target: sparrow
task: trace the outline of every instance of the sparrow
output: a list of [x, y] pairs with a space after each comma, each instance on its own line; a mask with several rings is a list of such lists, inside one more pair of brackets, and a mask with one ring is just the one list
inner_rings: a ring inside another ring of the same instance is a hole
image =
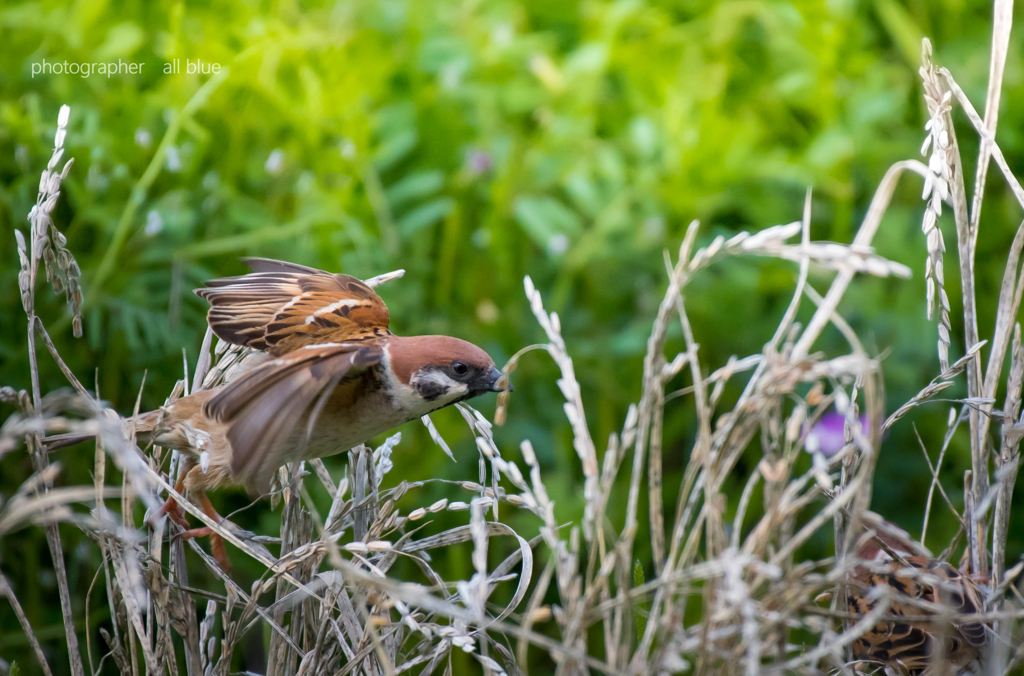
[[[981, 613], [984, 607], [982, 590], [974, 579], [946, 562], [927, 556], [924, 547], [914, 542], [906, 532], [888, 521], [871, 525], [857, 554], [864, 563], [855, 568], [847, 590], [847, 610], [858, 619], [871, 612], [880, 601], [878, 589], [889, 591], [890, 602], [886, 616], [937, 616], [936, 607], [946, 608], [953, 617], [952, 622], [944, 622], [938, 617], [933, 621], [881, 621], [851, 644], [856, 659], [882, 664], [898, 675], [958, 674], [976, 659], [986, 642], [986, 624], [962, 617]], [[941, 664], [934, 663], [941, 642]]]
[[[205, 492], [239, 484], [252, 492], [265, 493], [276, 470], [288, 462], [329, 456], [349, 450], [379, 434], [447, 406], [500, 389], [500, 372], [487, 352], [467, 341], [443, 335], [401, 337], [390, 332], [388, 308], [370, 285], [354, 277], [264, 258], [243, 258], [252, 273], [213, 280], [194, 292], [210, 303], [207, 319], [212, 332], [226, 343], [247, 347], [262, 353], [250, 366], [224, 385], [185, 396], [157, 410], [139, 416], [136, 429], [139, 440], [175, 449], [187, 455], [175, 488], [190, 490], [210, 517], [220, 521]], [[162, 510], [187, 529], [187, 520], [171, 498]], [[230, 568], [221, 538], [211, 537], [214, 554], [224, 568]], [[183, 532], [182, 537], [215, 536], [208, 528]]]

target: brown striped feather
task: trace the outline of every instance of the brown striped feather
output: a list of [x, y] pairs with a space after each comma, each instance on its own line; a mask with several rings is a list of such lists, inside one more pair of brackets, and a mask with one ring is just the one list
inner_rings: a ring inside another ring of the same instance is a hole
[[[892, 616], [918, 616], [935, 614], [928, 604], [944, 606], [957, 615], [975, 614], [984, 610], [980, 592], [975, 583], [950, 564], [922, 556], [904, 556], [904, 563], [893, 561], [870, 569], [859, 568], [848, 591], [848, 609], [855, 615], [865, 615], [875, 608], [877, 601], [870, 599], [870, 591], [876, 587], [890, 587], [896, 595], [886, 614]], [[952, 666], [964, 666], [977, 656], [979, 647], [986, 643], [986, 628], [982, 622], [955, 623], [945, 627], [937, 622], [917, 622], [881, 621], [852, 644], [855, 657], [882, 663], [902, 674], [924, 674], [932, 662], [936, 639], [942, 638], [944, 661]]]
[[366, 284], [352, 276], [330, 273], [299, 265], [267, 259], [243, 259], [254, 272], [245, 275], [212, 280], [195, 292], [210, 302], [208, 321], [212, 330], [222, 340], [279, 355], [313, 344], [371, 339], [390, 335], [388, 310], [380, 297]]

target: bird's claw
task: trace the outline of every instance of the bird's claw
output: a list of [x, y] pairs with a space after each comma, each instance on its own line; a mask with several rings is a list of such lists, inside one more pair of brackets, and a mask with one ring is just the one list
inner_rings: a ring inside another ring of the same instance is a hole
[[180, 505], [172, 495], [167, 500], [157, 513], [148, 520], [148, 525], [153, 529], [156, 523], [162, 516], [166, 515], [172, 521], [187, 530], [190, 526]]
[[186, 530], [173, 536], [171, 540], [187, 540], [192, 538], [210, 536], [211, 551], [214, 558], [220, 567], [226, 574], [230, 575], [233, 569], [230, 559], [227, 553], [224, 538], [208, 526]]

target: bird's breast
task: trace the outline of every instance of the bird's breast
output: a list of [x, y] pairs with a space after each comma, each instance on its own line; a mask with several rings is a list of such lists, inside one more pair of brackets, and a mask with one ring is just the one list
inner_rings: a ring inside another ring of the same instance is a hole
[[[393, 397], [372, 373], [366, 377], [340, 384], [331, 394], [316, 419], [304, 454], [305, 458], [321, 457], [340, 453], [407, 422], [417, 416], [397, 405]], [[297, 431], [304, 436], [308, 428], [308, 415]]]

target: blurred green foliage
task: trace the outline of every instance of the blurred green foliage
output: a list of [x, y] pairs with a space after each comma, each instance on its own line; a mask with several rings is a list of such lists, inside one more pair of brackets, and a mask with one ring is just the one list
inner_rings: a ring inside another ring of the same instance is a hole
[[[814, 187], [812, 238], [849, 241], [884, 170], [895, 160], [917, 156], [923, 137], [924, 110], [917, 75], [921, 36], [933, 38], [938, 64], [948, 66], [979, 108], [987, 82], [991, 9], [980, 0], [679, 1], [498, 1], [382, 0], [277, 2], [7, 1], [0, 8], [0, 368], [2, 384], [29, 387], [24, 324], [18, 293], [14, 227], [23, 228], [50, 151], [59, 105], [72, 106], [67, 155], [77, 159], [55, 217], [85, 273], [85, 339], [74, 341], [61, 299], [41, 288], [41, 314], [73, 371], [121, 410], [128, 412], [145, 375], [144, 406], [158, 407], [182, 372], [182, 349], [193, 364], [204, 328], [204, 304], [190, 292], [209, 277], [242, 272], [239, 255], [270, 256], [364, 277], [403, 267], [407, 276], [382, 288], [397, 334], [446, 333], [476, 341], [501, 362], [520, 347], [542, 339], [522, 294], [522, 277], [529, 273], [562, 323], [598, 443], [621, 426], [627, 405], [637, 399], [646, 338], [666, 281], [663, 250], [675, 254], [688, 221], [700, 218], [703, 238], [797, 220], [807, 186]], [[912, 179], [900, 188], [876, 243], [880, 253], [913, 266], [914, 280], [857, 280], [841, 309], [884, 360], [890, 411], [936, 375], [935, 329], [924, 320], [920, 185]], [[756, 351], [771, 335], [793, 290], [796, 265], [732, 260], [700, 276], [686, 298], [706, 369]], [[579, 473], [551, 364], [531, 355], [516, 372], [510, 419], [498, 436], [513, 457], [518, 440], [531, 438], [545, 466], [549, 490], [568, 520], [579, 518]], [[914, 436], [914, 424], [935, 456], [948, 409], [935, 403], [906, 417], [883, 444], [874, 507], [907, 527], [918, 529], [929, 475]], [[0, 560], [60, 672], [67, 670], [49, 555], [37, 528], [2, 542]], [[1021, 215], [997, 173], [991, 170], [978, 253], [982, 337], [989, 335], [1004, 256]], [[449, 464], [417, 425], [406, 426], [393, 477], [476, 479], [475, 450], [455, 411], [434, 416], [461, 460]], [[1016, 34], [1007, 64], [999, 138], [1011, 167], [1024, 163], [1021, 38]], [[685, 396], [669, 403], [666, 425], [666, 487], [675, 485], [693, 433], [691, 404]], [[64, 528], [73, 595], [80, 605], [98, 564], [98, 553], [81, 533]], [[31, 75], [44, 58], [48, 62], [143, 62], [141, 75]], [[0, 607], [0, 655], [37, 669], [7, 607]], [[68, 483], [89, 482], [92, 454], [79, 448], [58, 454]], [[8, 495], [31, 471], [23, 454], [13, 454], [0, 463], [0, 492]], [[969, 462], [965, 436], [956, 438], [944, 478], [954, 497]], [[277, 516], [265, 503], [236, 517], [243, 526], [274, 532]], [[62, 386], [62, 376], [45, 354], [41, 358], [44, 391]], [[955, 327], [959, 294], [951, 248], [946, 274]], [[219, 76], [188, 75], [187, 64], [196, 60], [223, 67]], [[937, 543], [950, 534], [950, 515], [937, 507]], [[969, 177], [978, 141], [962, 126]], [[244, 495], [218, 496], [223, 513], [247, 504]], [[834, 354], [845, 348], [838, 334], [828, 334], [818, 345]], [[416, 498], [425, 504], [451, 491], [436, 483]], [[536, 532], [532, 518], [511, 516], [527, 537]], [[94, 632], [106, 605], [93, 598]], [[831, 275], [815, 273], [810, 281], [823, 291]], [[962, 354], [962, 331], [954, 335], [954, 356]], [[1012, 557], [1024, 550], [1023, 536], [1011, 544]], [[178, 61], [180, 74], [164, 74], [165, 64]], [[946, 214], [946, 242], [955, 240]]]

